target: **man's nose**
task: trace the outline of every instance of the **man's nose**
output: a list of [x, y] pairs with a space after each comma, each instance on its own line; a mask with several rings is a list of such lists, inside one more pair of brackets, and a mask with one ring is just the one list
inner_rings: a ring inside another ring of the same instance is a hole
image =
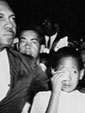
[[26, 42], [25, 46], [28, 50], [31, 46], [31, 43], [30, 42]]
[[13, 26], [11, 22], [9, 21], [11, 20], [7, 20], [5, 24], [5, 28], [8, 30], [12, 30], [11, 29]]

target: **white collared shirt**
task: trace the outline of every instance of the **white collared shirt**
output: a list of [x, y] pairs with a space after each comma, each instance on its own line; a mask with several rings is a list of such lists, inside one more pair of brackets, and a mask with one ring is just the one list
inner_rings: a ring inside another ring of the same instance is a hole
[[0, 52], [0, 101], [6, 96], [9, 89], [10, 79], [10, 74], [9, 63], [7, 54], [6, 49]]
[[[67, 93], [63, 91], [61, 91], [59, 102], [58, 108], [58, 112], [56, 113], [85, 113], [85, 93], [82, 93], [77, 90], [74, 91], [69, 93]], [[30, 113], [46, 113], [46, 110], [48, 106], [50, 99], [51, 95], [51, 91], [42, 91], [44, 92], [40, 92], [35, 95], [32, 106], [31, 111]]]
[[50, 36], [45, 35], [45, 43], [47, 48], [49, 38], [51, 38], [50, 44], [50, 48], [48, 49], [51, 49], [53, 43], [58, 34], [57, 31], [55, 34], [49, 37]]

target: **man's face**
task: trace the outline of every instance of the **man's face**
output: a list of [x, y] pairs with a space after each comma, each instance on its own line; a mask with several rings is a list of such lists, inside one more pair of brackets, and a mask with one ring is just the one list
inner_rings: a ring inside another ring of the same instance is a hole
[[0, 1], [0, 48], [4, 47], [8, 47], [12, 45], [13, 39], [16, 33], [16, 27], [15, 20], [15, 16], [13, 12], [6, 2], [2, 1]]
[[20, 52], [25, 54], [30, 55], [36, 59], [38, 58], [40, 49], [40, 45], [38, 37], [38, 34], [35, 32], [31, 30], [28, 30], [24, 31], [21, 33], [19, 46], [19, 50]]

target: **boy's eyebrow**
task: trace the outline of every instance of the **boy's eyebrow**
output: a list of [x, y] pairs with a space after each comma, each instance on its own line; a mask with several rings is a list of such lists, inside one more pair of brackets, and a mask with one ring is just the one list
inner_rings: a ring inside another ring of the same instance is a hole
[[71, 68], [76, 69], [76, 65], [74, 68], [74, 66]]

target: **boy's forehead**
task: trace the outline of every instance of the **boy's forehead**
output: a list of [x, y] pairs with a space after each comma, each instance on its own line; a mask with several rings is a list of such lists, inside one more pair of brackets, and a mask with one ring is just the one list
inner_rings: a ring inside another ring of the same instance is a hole
[[76, 67], [78, 62], [77, 59], [73, 58], [75, 57], [67, 56], [69, 57], [64, 57], [59, 60], [59, 64], [64, 64], [71, 65], [69, 64], [73, 65], [76, 65]]

